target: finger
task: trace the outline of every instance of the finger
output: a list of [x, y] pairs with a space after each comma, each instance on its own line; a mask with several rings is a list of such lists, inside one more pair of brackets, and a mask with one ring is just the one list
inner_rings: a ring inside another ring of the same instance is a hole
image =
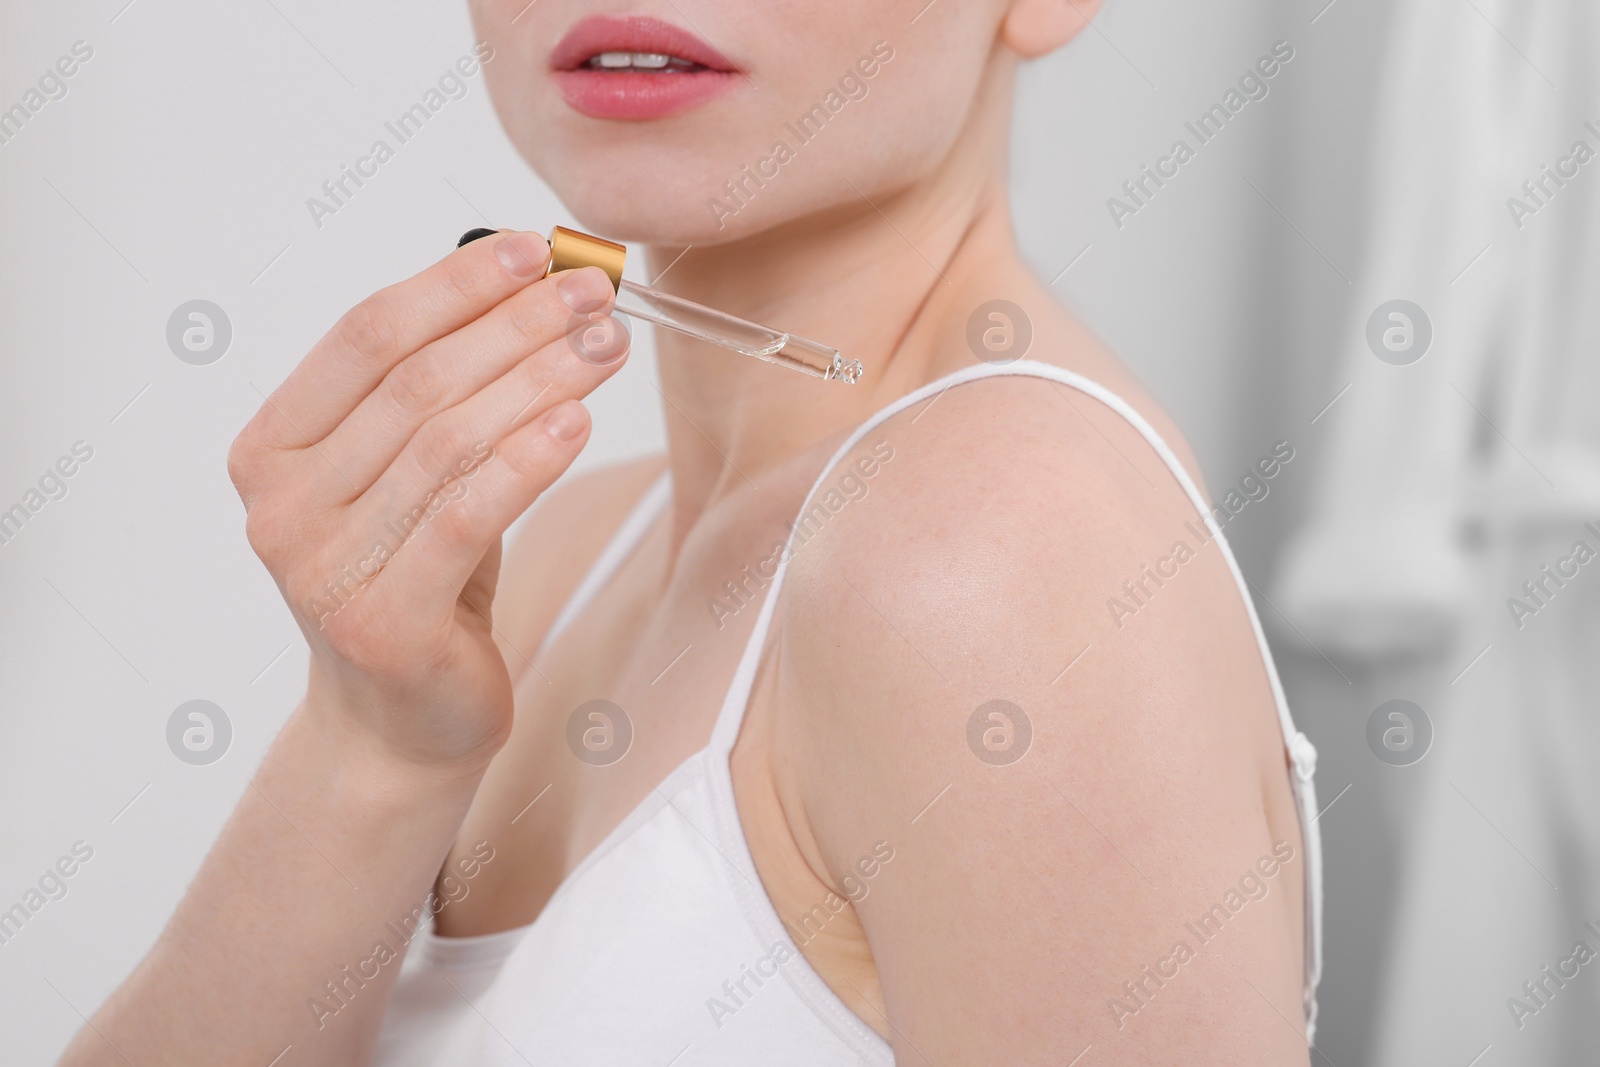
[[548, 244], [536, 233], [508, 232], [467, 244], [411, 278], [385, 288], [360, 302], [341, 318], [274, 393], [260, 413], [258, 429], [269, 448], [303, 448], [321, 440], [380, 383], [395, 365], [422, 347], [461, 328], [544, 275], [549, 255]]
[[[581, 365], [579, 339], [563, 343], [569, 332], [589, 324], [585, 314], [599, 315], [613, 303], [615, 294], [608, 277], [597, 267], [563, 272], [520, 290], [482, 316], [397, 363], [382, 380], [318, 446], [318, 450], [341, 475], [321, 468], [325, 496], [354, 499], [350, 484], [366, 489], [387, 469], [425, 423], [466, 400], [535, 352], [546, 351], [545, 364], [555, 360]], [[511, 427], [499, 426], [492, 441]]]
[[[458, 409], [444, 414], [426, 425], [380, 482], [341, 512], [326, 551], [320, 553], [323, 572], [311, 576], [311, 584], [299, 583], [295, 603], [306, 603], [306, 616], [320, 627], [359, 594], [370, 605], [369, 592], [376, 579], [418, 534], [470, 492], [480, 490], [479, 469], [497, 462], [496, 448], [512, 433], [539, 419], [564, 400], [586, 393], [621, 366], [627, 350], [628, 334], [618, 322], [611, 331], [617, 354], [606, 364], [566, 360], [552, 353], [532, 357]], [[551, 365], [567, 370], [565, 375], [546, 373]]]
[[487, 465], [503, 439], [565, 401], [584, 397], [622, 366], [628, 350], [629, 335], [617, 320], [608, 317], [594, 327], [597, 334], [603, 326], [610, 339], [604, 359], [597, 349], [593, 362], [575, 357], [565, 339], [551, 344], [460, 404], [432, 418], [420, 428], [374, 485], [346, 510], [346, 529], [367, 531], [418, 523], [423, 515], [435, 513], [450, 494], [460, 491], [454, 483], [474, 478], [476, 468]]
[[431, 601], [435, 591], [453, 602], [489, 550], [511, 524], [569, 467], [589, 437], [590, 421], [586, 409], [577, 400], [565, 400], [501, 440], [491, 461], [481, 465], [463, 492], [443, 505], [399, 547], [372, 585], [372, 611], [415, 611], [420, 593]]

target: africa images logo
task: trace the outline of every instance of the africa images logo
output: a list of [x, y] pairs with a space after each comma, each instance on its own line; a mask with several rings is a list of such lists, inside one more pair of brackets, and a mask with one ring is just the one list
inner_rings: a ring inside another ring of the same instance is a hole
[[1192, 146], [1184, 136], [1175, 140], [1168, 153], [1156, 159], [1154, 165], [1144, 164], [1137, 176], [1122, 183], [1124, 197], [1110, 196], [1105, 203], [1111, 219], [1117, 229], [1122, 229], [1126, 219], [1143, 209], [1160, 189], [1181, 173], [1181, 168], [1195, 158], [1199, 149], [1218, 137], [1229, 123], [1251, 102], [1265, 99], [1270, 91], [1269, 83], [1295, 56], [1294, 47], [1284, 39], [1274, 43], [1269, 54], [1261, 56], [1223, 95], [1220, 101], [1212, 105], [1192, 122], [1184, 121], [1184, 126], [1195, 142]]
[[724, 219], [739, 213], [767, 184], [779, 176], [782, 168], [798, 157], [798, 150], [819, 138], [828, 123], [845, 109], [848, 103], [863, 101], [871, 91], [868, 84], [895, 55], [894, 47], [881, 40], [874, 44], [870, 55], [861, 57], [853, 67], [847, 70], [819, 101], [797, 119], [785, 124], [784, 128], [794, 141], [792, 146], [787, 139], [777, 139], [767, 155], [753, 165], [745, 164], [738, 175], [724, 182], [722, 190], [726, 198], [710, 197], [707, 206], [719, 229], [724, 228]]
[[470, 55], [463, 55], [440, 75], [418, 100], [394, 119], [384, 123], [384, 128], [394, 141], [393, 146], [387, 137], [376, 138], [367, 153], [357, 158], [353, 165], [342, 164], [337, 176], [322, 183], [320, 196], [307, 197], [306, 204], [312, 222], [320, 231], [326, 217], [336, 215], [370, 179], [377, 177], [381, 167], [395, 157], [398, 149], [416, 137], [433, 116], [437, 114], [450, 102], [464, 98], [470, 89], [466, 79], [474, 77], [494, 56], [494, 49], [485, 42], [477, 42]]

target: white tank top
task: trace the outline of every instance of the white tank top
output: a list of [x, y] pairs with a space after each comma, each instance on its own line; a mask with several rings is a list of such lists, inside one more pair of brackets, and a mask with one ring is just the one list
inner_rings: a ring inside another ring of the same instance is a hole
[[[679, 765], [566, 878], [532, 924], [479, 937], [443, 938], [423, 929], [411, 943], [376, 1045], [376, 1067], [525, 1067], [536, 1064], [666, 1067], [889, 1065], [895, 1061], [889, 1045], [846, 1006], [807, 963], [761, 886], [736, 808], [729, 763], [787, 567], [777, 569], [707, 745]], [[1143, 418], [1119, 397], [1079, 375], [1035, 361], [968, 367], [906, 395], [873, 415], [841, 445], [810, 491], [865, 434], [889, 417], [952, 385], [1004, 374], [1048, 378], [1103, 402], [1134, 426], [1161, 457], [1206, 522], [1241, 591], [1273, 691], [1287, 749], [1306, 858], [1305, 1004], [1307, 1037], [1314, 1040], [1315, 990], [1321, 967], [1321, 859], [1312, 776], [1316, 750], [1293, 726], [1278, 676], [1241, 574], [1203, 498], [1170, 449]], [[547, 643], [576, 617], [626, 558], [670, 501], [671, 485], [664, 473], [632, 510], [550, 627]]]

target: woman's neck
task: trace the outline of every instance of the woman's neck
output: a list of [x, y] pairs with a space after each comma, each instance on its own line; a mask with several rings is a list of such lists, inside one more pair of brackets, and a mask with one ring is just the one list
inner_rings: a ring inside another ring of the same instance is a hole
[[[680, 522], [697, 515], [723, 493], [761, 484], [761, 475], [820, 442], [835, 439], [889, 401], [958, 366], [949, 359], [952, 343], [963, 352], [966, 318], [1018, 266], [1000, 168], [991, 161], [1004, 158], [1003, 136], [999, 144], [957, 144], [931, 176], [889, 197], [856, 195], [854, 204], [731, 243], [710, 248], [650, 248], [648, 261], [653, 285], [724, 311], [828, 344], [866, 367], [860, 383], [823, 382], [665, 332], [656, 332], [669, 455]], [[994, 132], [974, 118], [967, 132], [982, 142], [995, 141]], [[781, 198], [781, 183], [758, 194]]]

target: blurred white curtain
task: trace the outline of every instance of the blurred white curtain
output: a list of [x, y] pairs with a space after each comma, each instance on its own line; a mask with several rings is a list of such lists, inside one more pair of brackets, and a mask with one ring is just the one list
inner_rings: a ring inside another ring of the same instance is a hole
[[[1443, 673], [1448, 701], [1431, 709], [1436, 750], [1414, 769], [1426, 778], [1422, 810], [1392, 812], [1407, 844], [1374, 1062], [1394, 1065], [1483, 1063], [1593, 1064], [1600, 1055], [1600, 961], [1559, 984], [1544, 978], [1582, 942], [1600, 954], [1600, 882], [1600, 843], [1591, 831], [1600, 808], [1600, 560], [1531, 601], [1522, 587], [1583, 542], [1599, 552], [1600, 476], [1600, 16], [1592, 0], [1402, 0], [1397, 7], [1375, 134], [1367, 249], [1341, 351], [1348, 390], [1325, 415], [1335, 436], [1307, 522], [1286, 545], [1274, 600], [1316, 646], [1374, 670], [1386, 661], [1428, 659]], [[1420, 305], [1431, 320], [1434, 340], [1422, 361], [1400, 367], [1378, 360], [1366, 342], [1368, 313], [1397, 297]], [[1507, 603], [1513, 596], [1540, 610], [1517, 621]], [[1532, 999], [1522, 984], [1544, 980], [1545, 994]], [[1512, 1012], [1511, 997], [1537, 1012]]]

